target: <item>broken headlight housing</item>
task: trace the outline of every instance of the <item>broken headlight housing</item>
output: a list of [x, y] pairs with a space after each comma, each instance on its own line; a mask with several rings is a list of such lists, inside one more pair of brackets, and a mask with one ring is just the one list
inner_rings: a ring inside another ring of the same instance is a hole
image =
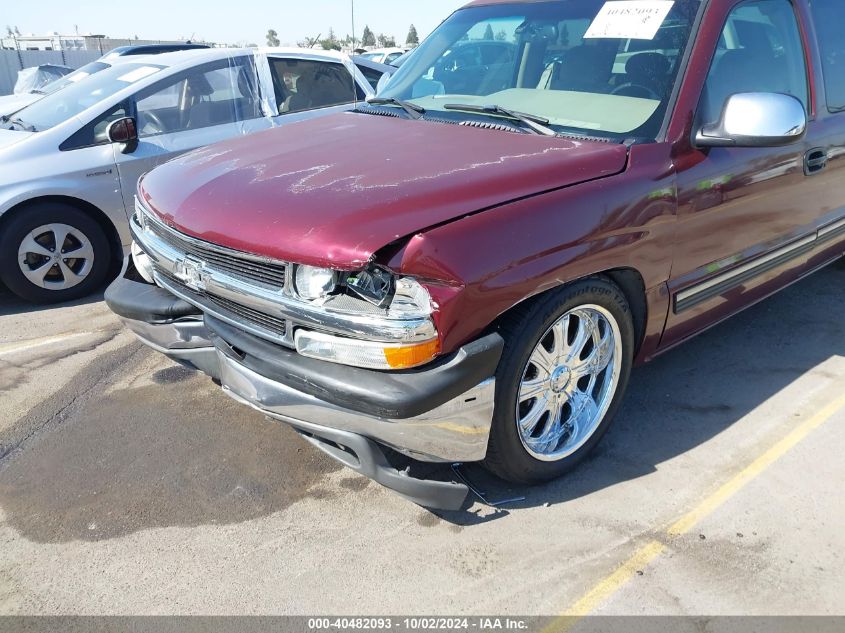
[[[424, 340], [419, 339], [389, 342], [342, 336], [303, 329], [297, 330], [295, 337], [296, 350], [303, 356], [340, 364], [373, 369], [390, 370], [411, 368], [430, 362], [440, 353], [440, 342], [432, 321], [433, 304], [428, 290], [415, 279], [408, 277], [398, 277], [389, 271], [375, 266], [371, 266], [364, 270], [351, 273], [343, 273], [338, 276], [334, 291], [360, 299], [380, 309], [377, 313], [373, 313], [373, 322], [385, 321], [395, 333], [397, 327], [419, 328], [420, 321], [429, 324], [431, 335]], [[328, 276], [314, 273], [318, 280], [328, 280]], [[299, 294], [303, 295], [297, 275], [296, 287]], [[330, 300], [322, 304], [328, 309], [332, 305]], [[318, 289], [327, 287], [316, 282]], [[371, 314], [366, 310], [362, 310], [362, 314]]]
[[428, 317], [432, 311], [431, 297], [426, 289], [417, 281], [410, 277], [397, 277], [388, 271], [378, 267], [372, 266], [362, 271], [347, 274], [344, 281], [344, 286], [349, 293], [362, 299], [380, 308], [386, 309], [390, 317], [399, 318]]

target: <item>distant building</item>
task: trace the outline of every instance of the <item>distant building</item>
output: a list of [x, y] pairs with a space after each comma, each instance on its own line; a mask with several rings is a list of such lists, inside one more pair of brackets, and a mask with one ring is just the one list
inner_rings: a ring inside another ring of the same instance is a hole
[[75, 51], [84, 50], [105, 53], [112, 49], [120, 46], [158, 44], [169, 44], [184, 43], [183, 41], [173, 40], [162, 40], [111, 38], [104, 35], [61, 35], [57, 33], [43, 35], [23, 35], [7, 36], [0, 39], [0, 48], [10, 50], [36, 50]]

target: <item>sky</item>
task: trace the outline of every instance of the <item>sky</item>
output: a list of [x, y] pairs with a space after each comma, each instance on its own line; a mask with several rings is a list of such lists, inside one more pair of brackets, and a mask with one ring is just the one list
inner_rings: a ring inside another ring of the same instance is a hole
[[[22, 34], [42, 34], [54, 32], [65, 34], [82, 33], [103, 34], [117, 38], [166, 39], [192, 39], [228, 43], [249, 43], [266, 44], [266, 33], [271, 27], [277, 31], [281, 43], [294, 45], [305, 36], [325, 35], [331, 26], [340, 37], [351, 33], [351, 0], [313, 0], [286, 2], [282, 0], [242, 0], [238, 2], [213, 2], [193, 0], [141, 0], [136, 4], [117, 3], [110, 1], [69, 2], [65, 0], [37, 0], [33, 2], [15, 3], [15, 10], [2, 16], [0, 26], [5, 36], [5, 26], [18, 27]], [[358, 39], [367, 24], [375, 34], [395, 35], [398, 43], [404, 43], [410, 24], [415, 25], [422, 39], [453, 11], [463, 5], [468, 0], [355, 0], [355, 22]]]

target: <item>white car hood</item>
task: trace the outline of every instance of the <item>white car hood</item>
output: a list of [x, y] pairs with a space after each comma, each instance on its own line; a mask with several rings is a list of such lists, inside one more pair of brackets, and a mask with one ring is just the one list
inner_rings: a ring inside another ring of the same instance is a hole
[[8, 115], [18, 111], [22, 108], [41, 99], [43, 95], [28, 93], [24, 94], [10, 95], [0, 97], [0, 116]]
[[0, 150], [7, 148], [33, 135], [33, 133], [29, 132], [13, 130], [6, 130], [0, 129]]

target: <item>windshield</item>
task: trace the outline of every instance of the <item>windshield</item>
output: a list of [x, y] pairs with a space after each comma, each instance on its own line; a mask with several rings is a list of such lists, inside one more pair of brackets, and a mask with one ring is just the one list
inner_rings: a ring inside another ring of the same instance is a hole
[[40, 132], [51, 128], [81, 113], [131, 85], [161, 71], [164, 67], [155, 65], [136, 63], [127, 63], [114, 66], [47, 96], [17, 112], [12, 119], [11, 126], [30, 131]]
[[39, 89], [37, 93], [46, 95], [51, 94], [81, 80], [110, 67], [110, 64], [97, 61], [88, 64], [65, 76], [47, 84]]
[[556, 132], [615, 138], [654, 138], [659, 131], [700, 4], [700, 0], [628, 2], [624, 0], [560, 0], [551, 2], [511, 3], [469, 7], [455, 12], [410, 56], [379, 96], [405, 100], [422, 107], [439, 118], [462, 119], [472, 116], [454, 105], [495, 106], [545, 119]]

